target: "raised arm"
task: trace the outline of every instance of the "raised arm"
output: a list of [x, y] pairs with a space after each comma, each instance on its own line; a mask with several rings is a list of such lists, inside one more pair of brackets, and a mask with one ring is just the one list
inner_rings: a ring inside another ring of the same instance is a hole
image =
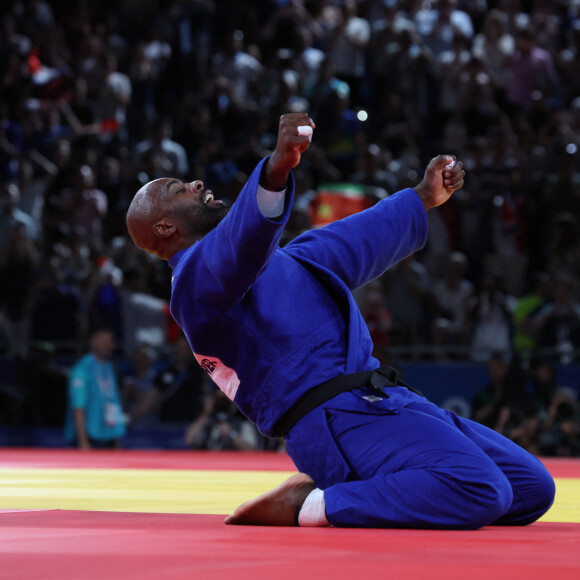
[[[176, 256], [170, 262], [174, 270], [172, 298], [172, 312], [178, 321], [181, 317], [185, 318], [192, 308], [196, 308], [198, 320], [212, 318], [226, 311], [241, 299], [268, 264], [277, 247], [290, 211], [293, 197], [293, 182], [289, 171], [299, 163], [301, 154], [308, 148], [310, 137], [297, 127], [314, 127], [313, 123], [305, 113], [283, 115], [280, 119], [278, 142], [273, 155], [258, 165], [227, 215], [220, 224], [200, 241]], [[280, 214], [265, 216], [261, 211], [257, 198], [259, 185], [269, 191], [286, 189], [286, 198]]]
[[440, 155], [429, 163], [422, 181], [415, 188], [401, 191], [362, 212], [333, 223], [319, 230], [313, 230], [300, 236], [287, 246], [286, 250], [295, 257], [312, 261], [331, 271], [341, 278], [350, 289], [354, 289], [377, 277], [391, 266], [423, 246], [427, 235], [426, 211], [446, 202], [456, 190], [462, 187], [465, 174], [462, 163], [449, 156]]
[[461, 161], [456, 161], [455, 157], [448, 155], [440, 155], [431, 160], [427, 168], [423, 179], [420, 184], [414, 188], [421, 200], [426, 211], [434, 207], [440, 206], [448, 200], [454, 192], [463, 187], [464, 183], [465, 172]]
[[[280, 190], [285, 187], [290, 171], [299, 164], [302, 155], [307, 149], [311, 141], [312, 129], [316, 126], [311, 118], [305, 113], [282, 114], [279, 122], [278, 139], [276, 148], [264, 167], [260, 180], [260, 185], [269, 190]], [[304, 129], [310, 126], [310, 131]]]

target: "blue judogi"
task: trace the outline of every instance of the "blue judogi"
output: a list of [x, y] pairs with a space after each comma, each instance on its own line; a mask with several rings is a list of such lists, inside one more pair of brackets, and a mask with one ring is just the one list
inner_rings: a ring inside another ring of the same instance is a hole
[[[197, 359], [215, 382], [266, 435], [277, 435], [276, 424], [283, 414], [308, 390], [336, 376], [378, 368], [367, 326], [350, 293], [424, 245], [427, 233], [427, 219], [421, 200], [412, 189], [403, 190], [361, 213], [304, 234], [280, 249], [279, 241], [293, 202], [294, 184], [290, 179], [283, 216], [275, 220], [262, 216], [255, 198], [263, 160], [249, 179], [226, 218], [202, 240], [173, 256], [169, 263], [173, 270], [171, 313], [186, 333]], [[513, 508], [512, 519], [537, 517], [550, 506], [554, 492], [552, 479], [537, 460], [506, 439], [444, 411], [406, 389], [398, 387], [379, 400], [368, 400], [366, 388], [341, 394], [308, 414], [293, 427], [287, 437], [287, 450], [299, 469], [310, 475], [325, 492], [327, 516], [331, 524], [347, 526], [436, 527], [472, 528], [496, 521]]]

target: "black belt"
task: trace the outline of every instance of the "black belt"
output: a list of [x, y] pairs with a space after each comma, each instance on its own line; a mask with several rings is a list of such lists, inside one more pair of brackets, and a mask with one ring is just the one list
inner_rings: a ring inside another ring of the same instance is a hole
[[381, 390], [386, 387], [403, 386], [417, 393], [397, 377], [398, 373], [393, 367], [385, 366], [375, 370], [338, 376], [315, 387], [305, 393], [282, 417], [276, 425], [276, 429], [280, 436], [286, 437], [291, 428], [303, 417], [311, 411], [340, 393], [363, 387], [372, 387], [380, 397], [389, 397]]

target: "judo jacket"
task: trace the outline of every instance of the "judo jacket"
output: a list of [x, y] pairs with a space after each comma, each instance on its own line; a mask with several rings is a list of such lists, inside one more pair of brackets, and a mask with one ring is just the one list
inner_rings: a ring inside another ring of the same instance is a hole
[[284, 212], [277, 220], [264, 217], [258, 208], [256, 193], [262, 168], [266, 160], [262, 160], [251, 175], [229, 212], [219, 225], [200, 241], [174, 255], [169, 262], [173, 271], [172, 282], [171, 313], [186, 335], [197, 360], [217, 385], [266, 436], [277, 436], [276, 422], [308, 390], [338, 375], [376, 369], [380, 365], [372, 355], [373, 345], [364, 320], [351, 293], [424, 245], [427, 237], [427, 217], [422, 202], [414, 190], [405, 189], [379, 202], [375, 206], [322, 228], [308, 231], [281, 248], [279, 242], [293, 204], [294, 182], [292, 177], [288, 180]]

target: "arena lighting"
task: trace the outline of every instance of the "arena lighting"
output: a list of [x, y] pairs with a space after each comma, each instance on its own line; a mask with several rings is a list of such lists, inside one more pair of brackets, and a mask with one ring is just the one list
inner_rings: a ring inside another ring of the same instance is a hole
[[362, 109], [357, 112], [357, 117], [359, 121], [364, 122], [368, 120], [368, 114], [366, 110], [365, 110]]
[[570, 155], [575, 155], [578, 151], [578, 146], [574, 143], [569, 143], [566, 147], [566, 152]]

